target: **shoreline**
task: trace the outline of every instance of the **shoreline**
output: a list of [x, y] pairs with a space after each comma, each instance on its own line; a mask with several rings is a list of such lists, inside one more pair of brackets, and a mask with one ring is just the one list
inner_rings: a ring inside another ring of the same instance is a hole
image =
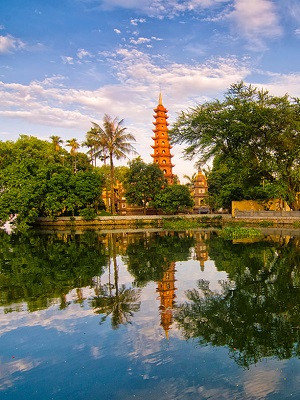
[[124, 228], [131, 229], [147, 228], [152, 229], [163, 228], [164, 222], [182, 222], [186, 223], [190, 222], [214, 226], [237, 225], [245, 224], [249, 226], [276, 228], [291, 227], [300, 228], [300, 222], [299, 218], [282, 216], [283, 217], [266, 216], [260, 217], [256, 216], [248, 217], [234, 217], [230, 214], [179, 214], [177, 215], [141, 215], [119, 216], [99, 216], [92, 220], [87, 221], [80, 217], [61, 217], [53, 218], [41, 217], [37, 219], [33, 225], [34, 228], [41, 228], [46, 227], [57, 228], [61, 227], [76, 228], [87, 228], [112, 229], [120, 229]]

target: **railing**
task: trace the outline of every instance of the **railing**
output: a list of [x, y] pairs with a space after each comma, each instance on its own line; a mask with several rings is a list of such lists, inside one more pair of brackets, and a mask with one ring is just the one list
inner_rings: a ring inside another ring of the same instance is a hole
[[234, 213], [235, 217], [238, 218], [262, 218], [266, 219], [270, 218], [274, 219], [275, 218], [287, 218], [300, 219], [300, 211], [287, 211], [283, 210], [277, 211], [267, 211], [263, 210], [253, 211], [255, 210], [247, 211], [241, 211], [236, 209]]

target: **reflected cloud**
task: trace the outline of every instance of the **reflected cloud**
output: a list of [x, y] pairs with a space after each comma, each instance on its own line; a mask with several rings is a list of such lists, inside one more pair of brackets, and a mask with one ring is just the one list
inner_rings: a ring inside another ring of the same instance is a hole
[[31, 360], [27, 358], [5, 362], [3, 358], [0, 358], [0, 391], [8, 388], [13, 386], [15, 381], [21, 379], [20, 376], [13, 376], [16, 374], [22, 372], [26, 372], [31, 370], [37, 367], [42, 363], [38, 360]]

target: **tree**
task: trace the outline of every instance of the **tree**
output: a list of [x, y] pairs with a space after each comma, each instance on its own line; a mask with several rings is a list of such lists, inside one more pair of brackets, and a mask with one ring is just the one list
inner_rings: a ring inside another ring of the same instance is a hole
[[164, 212], [168, 214], [175, 214], [181, 211], [183, 211], [187, 208], [193, 207], [194, 203], [190, 193], [189, 188], [185, 185], [172, 185], [164, 188], [161, 192], [157, 194], [153, 202], [152, 202], [156, 208], [160, 209]]
[[58, 136], [50, 136], [50, 138], [52, 141], [54, 151], [57, 152], [61, 149], [61, 145], [63, 144], [63, 140]]
[[112, 214], [116, 213], [114, 190], [115, 175], [114, 164], [114, 159], [119, 160], [127, 157], [127, 154], [136, 152], [130, 141], [135, 141], [135, 137], [131, 134], [126, 132], [127, 128], [122, 126], [124, 121], [123, 119], [119, 121], [117, 117], [113, 119], [105, 113], [103, 121], [103, 128], [98, 125], [97, 123], [93, 122], [93, 126], [98, 130], [104, 150], [107, 151], [109, 158], [110, 172], [111, 194], [110, 192], [111, 208]]
[[197, 173], [195, 172], [191, 175], [193, 176], [189, 176], [185, 174], [185, 175], [182, 176], [186, 179], [187, 179], [187, 183], [185, 184], [189, 189], [193, 188], [195, 180], [197, 176]]
[[77, 171], [77, 159], [76, 157], [78, 148], [80, 148], [80, 144], [78, 142], [76, 138], [72, 138], [72, 139], [66, 141], [67, 147], [68, 145], [71, 149], [70, 148], [70, 153], [73, 159], [73, 170], [75, 174]]
[[[53, 217], [61, 215], [67, 215], [71, 212], [79, 212], [86, 208], [97, 208], [102, 190], [102, 175], [96, 171], [92, 171], [86, 155], [78, 152], [78, 172], [75, 176], [72, 171], [72, 164], [66, 150], [62, 149], [56, 154], [53, 153], [52, 144], [47, 141], [43, 141], [33, 137], [23, 135], [15, 142], [0, 143], [0, 220], [5, 221], [12, 215], [18, 215], [18, 224], [31, 224], [38, 216], [48, 216]], [[3, 157], [5, 151], [7, 157]]]
[[129, 163], [129, 170], [125, 177], [124, 187], [126, 199], [128, 203], [143, 206], [143, 211], [146, 215], [146, 210], [150, 203], [161, 191], [163, 187], [167, 185], [167, 182], [162, 171], [157, 164], [153, 163], [147, 164], [139, 157], [138, 157]]
[[104, 144], [101, 137], [99, 130], [95, 127], [92, 127], [86, 134], [86, 141], [82, 143], [82, 145], [87, 147], [90, 149], [89, 152], [93, 166], [96, 167], [96, 162], [97, 158], [98, 158], [106, 164], [106, 160], [108, 157], [105, 151]]
[[268, 193], [278, 196], [287, 202], [293, 208], [296, 202], [296, 194], [300, 189], [300, 100], [291, 98], [287, 95], [281, 97], [271, 96], [268, 92], [240, 82], [232, 85], [226, 93], [223, 101], [215, 100], [196, 107], [180, 114], [170, 134], [172, 143], [186, 144], [185, 157], [189, 159], [197, 157], [199, 164], [204, 163], [218, 156], [221, 161], [231, 166], [231, 171], [235, 170], [244, 178], [241, 189], [245, 191], [254, 186], [260, 186], [268, 189]]

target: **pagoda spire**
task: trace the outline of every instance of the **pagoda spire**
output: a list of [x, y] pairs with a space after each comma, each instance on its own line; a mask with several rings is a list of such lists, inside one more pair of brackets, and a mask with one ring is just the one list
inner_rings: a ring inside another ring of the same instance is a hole
[[158, 105], [163, 105], [162, 100], [162, 93], [160, 92], [159, 96], [159, 100]]
[[171, 161], [173, 156], [170, 151], [172, 147], [169, 142], [168, 131], [168, 121], [167, 123], [168, 116], [167, 114], [168, 110], [163, 106], [162, 101], [162, 94], [160, 91], [159, 97], [159, 101], [157, 106], [154, 110], [155, 114], [154, 116], [155, 120], [153, 123], [155, 127], [153, 130], [155, 136], [152, 138], [155, 144], [151, 146], [154, 151], [151, 155], [153, 162], [158, 164], [159, 168], [163, 171], [164, 175], [168, 182], [168, 184], [174, 184], [174, 180], [175, 176], [172, 171], [172, 169], [174, 166]]

